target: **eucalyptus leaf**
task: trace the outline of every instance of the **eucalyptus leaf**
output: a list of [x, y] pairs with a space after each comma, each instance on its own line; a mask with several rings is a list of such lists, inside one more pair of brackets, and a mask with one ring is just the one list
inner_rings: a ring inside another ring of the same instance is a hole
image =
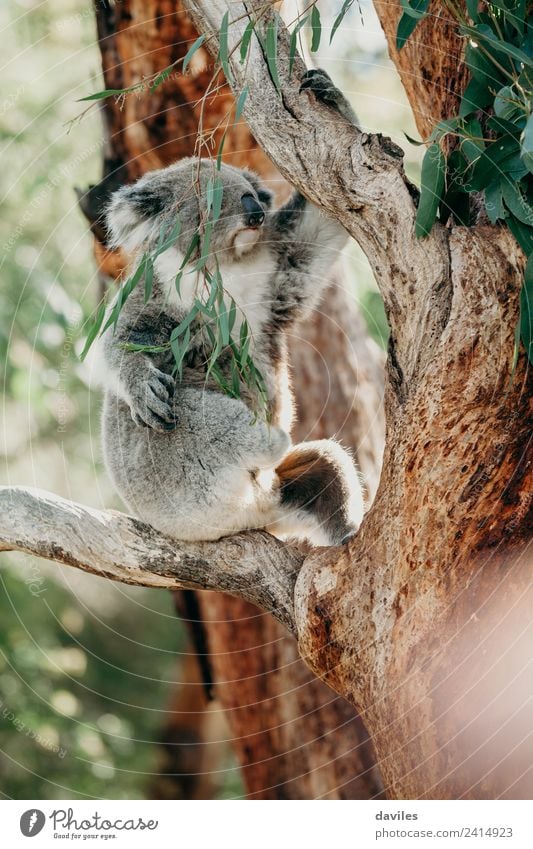
[[183, 60], [182, 67], [182, 73], [185, 73], [189, 64], [197, 50], [201, 47], [205, 40], [205, 34], [202, 34], [197, 38], [193, 44], [189, 49], [186, 54]]
[[248, 53], [251, 38], [254, 31], [254, 21], [250, 20], [247, 25], [243, 34], [240, 46], [240, 59], [242, 65], [246, 60]]
[[89, 329], [83, 350], [80, 355], [80, 360], [82, 361], [86, 358], [87, 354], [97, 335], [102, 325], [105, 314], [106, 308], [105, 302], [102, 302], [97, 309], [96, 315]]
[[530, 363], [533, 364], [533, 253], [528, 258], [525, 272], [524, 281], [520, 297], [520, 336]]
[[520, 153], [522, 160], [530, 173], [533, 173], [533, 112], [529, 117], [520, 139], [521, 153]]
[[312, 37], [310, 49], [312, 53], [317, 51], [320, 45], [322, 29], [321, 18], [320, 12], [318, 6], [314, 4], [311, 14], [311, 19]]
[[332, 27], [330, 38], [330, 45], [334, 37], [346, 14], [354, 3], [354, 0], [344, 0], [344, 2], [340, 12], [336, 18]]
[[266, 53], [266, 60], [270, 75], [278, 93], [281, 93], [281, 85], [277, 65], [277, 57], [278, 35], [279, 21], [278, 17], [275, 13], [273, 19], [269, 21], [267, 28], [265, 41]]
[[505, 218], [505, 211], [501, 186], [499, 181], [496, 181], [486, 188], [484, 193], [485, 205], [485, 209], [490, 222], [494, 224], [498, 220]]
[[440, 200], [443, 195], [445, 181], [446, 159], [439, 145], [433, 142], [428, 148], [422, 162], [421, 185], [421, 194], [415, 222], [415, 233], [417, 237], [424, 237], [429, 235], [436, 218]]
[[291, 35], [289, 51], [289, 77], [291, 76], [294, 63], [296, 55], [297, 47], [297, 43], [298, 35], [300, 31], [305, 25], [309, 19], [309, 15], [307, 15], [299, 20], [292, 32]]

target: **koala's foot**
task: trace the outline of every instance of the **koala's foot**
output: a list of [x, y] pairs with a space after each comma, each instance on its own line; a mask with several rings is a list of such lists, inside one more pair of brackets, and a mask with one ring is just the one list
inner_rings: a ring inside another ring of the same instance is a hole
[[351, 123], [357, 126], [358, 123], [357, 118], [351, 106], [343, 94], [335, 85], [327, 73], [322, 69], [311, 69], [306, 71], [302, 77], [299, 91], [310, 90], [314, 94], [318, 101], [336, 110]]
[[296, 522], [301, 521], [304, 533], [314, 526], [313, 532], [309, 537], [314, 542], [321, 540], [316, 544], [339, 545], [344, 543], [358, 530], [363, 512], [362, 492], [357, 470], [351, 457], [343, 448], [331, 439], [297, 444], [277, 467], [276, 472], [279, 480], [281, 508], [290, 519], [291, 514]]
[[175, 379], [171, 376], [152, 366], [145, 376], [137, 380], [135, 384], [127, 386], [132, 418], [137, 425], [150, 428], [162, 432], [174, 430], [177, 424], [173, 407], [173, 402]]

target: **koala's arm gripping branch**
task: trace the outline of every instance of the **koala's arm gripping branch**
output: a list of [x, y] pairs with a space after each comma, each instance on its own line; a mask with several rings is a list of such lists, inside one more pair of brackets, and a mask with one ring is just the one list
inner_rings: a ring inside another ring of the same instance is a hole
[[[438, 339], [447, 321], [450, 297], [448, 239], [445, 229], [437, 225], [426, 239], [415, 237], [416, 191], [403, 174], [403, 152], [388, 139], [360, 131], [339, 109], [319, 103], [313, 93], [298, 90], [306, 67], [297, 55], [290, 75], [290, 37], [282, 23], [277, 21], [276, 81], [273, 77], [273, 61], [271, 54], [273, 19], [272, 4], [263, 0], [228, 1], [224, 0], [185, 0], [184, 4], [199, 30], [209, 37], [205, 44], [215, 53], [219, 50], [219, 30], [225, 13], [229, 11], [228, 46], [228, 63], [233, 91], [237, 94], [246, 86], [248, 90], [243, 113], [255, 137], [283, 175], [308, 198], [337, 218], [362, 247], [369, 259], [385, 302], [391, 326], [395, 363], [402, 378], [408, 379], [423, 364], [428, 351], [418, 349], [413, 340], [420, 337]], [[241, 64], [239, 44], [249, 19], [254, 20], [261, 38], [252, 37], [246, 61]]]
[[242, 598], [269, 612], [294, 634], [294, 585], [305, 556], [302, 552], [263, 532], [243, 533], [214, 542], [198, 543], [176, 541], [155, 531], [152, 527], [129, 516], [116, 512], [99, 510], [66, 500], [48, 492], [20, 487], [0, 487], [0, 551], [22, 551], [121, 582], [134, 585], [175, 589], [186, 588], [222, 591]]

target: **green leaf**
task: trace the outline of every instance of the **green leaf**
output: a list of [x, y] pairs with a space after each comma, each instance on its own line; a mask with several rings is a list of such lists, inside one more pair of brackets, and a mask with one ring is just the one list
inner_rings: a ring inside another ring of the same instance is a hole
[[183, 362], [189, 347], [191, 334], [189, 325], [186, 327], [183, 338], [180, 340], [177, 336], [173, 338], [171, 337], [170, 343], [172, 352], [175, 360], [175, 367], [181, 379], [182, 376]]
[[227, 132], [225, 131], [221, 139], [218, 151], [217, 152], [216, 167], [220, 172], [222, 161], [223, 151], [226, 139]]
[[229, 312], [228, 320], [229, 324], [230, 335], [232, 331], [235, 324], [236, 318], [236, 304], [233, 298], [231, 298], [231, 302]]
[[330, 39], [330, 45], [334, 37], [346, 14], [354, 3], [354, 0], [344, 0], [344, 2], [340, 12], [336, 18], [333, 25], [331, 32]]
[[494, 110], [497, 117], [513, 122], [516, 119], [525, 116], [525, 104], [519, 99], [511, 86], [504, 86], [498, 92], [494, 100]]
[[153, 262], [151, 257], [148, 257], [145, 265], [144, 280], [144, 300], [146, 304], [151, 296], [153, 288], [153, 279], [154, 269]]
[[443, 137], [450, 133], [456, 133], [457, 129], [463, 125], [463, 119], [459, 117], [452, 118], [440, 121], [433, 130], [429, 138], [429, 141], [441, 141]]
[[159, 235], [158, 243], [155, 252], [154, 259], [169, 248], [173, 246], [181, 231], [181, 221], [178, 214], [177, 214], [175, 222], [170, 229], [165, 229], [164, 224], [161, 228]]
[[520, 171], [519, 146], [517, 140], [510, 136], [505, 136], [488, 145], [474, 164], [473, 170], [468, 182], [469, 191], [481, 191], [493, 182], [496, 175], [501, 174], [515, 175]]
[[246, 60], [249, 48], [251, 38], [254, 31], [254, 23], [251, 19], [247, 25], [243, 34], [240, 46], [240, 59], [242, 65]]
[[406, 133], [404, 131], [404, 135], [410, 144], [417, 146], [424, 146], [425, 142], [417, 140], [413, 138]]
[[512, 215], [509, 215], [506, 221], [507, 225], [518, 243], [526, 255], [527, 256], [533, 253], [533, 228], [523, 224]]
[[248, 95], [248, 88], [246, 85], [242, 90], [237, 101], [236, 109], [235, 114], [235, 123], [239, 120], [242, 114], [246, 99]]
[[[502, 84], [503, 78], [501, 71], [495, 66], [493, 61], [477, 46], [470, 42], [468, 42], [465, 52], [465, 63], [470, 71], [474, 79], [488, 88], [500, 88]], [[464, 94], [467, 95], [468, 87]]]
[[472, 118], [464, 124], [464, 135], [461, 135], [461, 140], [460, 145], [461, 151], [469, 162], [477, 160], [485, 148], [485, 144], [483, 140], [483, 131], [479, 119]]
[[197, 272], [203, 269], [207, 261], [210, 251], [210, 245], [213, 226], [213, 222], [209, 219], [204, 226], [203, 238], [201, 240], [201, 253], [194, 268]]
[[[396, 36], [396, 45], [398, 49], [402, 48], [416, 27], [418, 23], [427, 13], [429, 6], [430, 0], [414, 0], [411, 4], [404, 4], [409, 7], [409, 12], [404, 8], [404, 12], [401, 17], [398, 24]], [[418, 17], [414, 16], [418, 13]]]
[[412, 4], [407, 0], [400, 0], [400, 5], [404, 13], [418, 21], [425, 17], [429, 4], [426, 0], [415, 0]]
[[117, 96], [129, 93], [135, 91], [139, 86], [139, 84], [131, 87], [120, 89], [108, 89], [100, 91], [84, 97], [77, 100], [77, 102], [92, 101], [101, 100], [113, 96]]
[[222, 206], [223, 195], [224, 189], [222, 181], [219, 177], [209, 179], [207, 190], [207, 203], [208, 213], [211, 209], [211, 220], [215, 223], [220, 217]]
[[473, 76], [468, 84], [462, 97], [459, 112], [459, 116], [464, 118], [468, 116], [471, 112], [483, 109], [491, 104], [493, 100], [493, 95], [489, 89], [485, 78], [481, 80]]
[[530, 363], [533, 364], [533, 253], [528, 258], [525, 272], [524, 281], [520, 297], [520, 336]]
[[229, 320], [229, 314], [225, 304], [224, 304], [221, 309], [218, 316], [219, 328], [221, 344], [224, 347], [228, 345], [230, 337]]
[[417, 237], [423, 237], [429, 235], [436, 218], [439, 204], [443, 194], [445, 182], [446, 159], [439, 145], [435, 143], [430, 145], [423, 158], [421, 178], [421, 194], [415, 222], [415, 233]]
[[185, 74], [187, 68], [194, 55], [201, 46], [205, 40], [205, 35], [201, 34], [195, 41], [189, 49], [186, 54], [183, 60], [182, 69], [182, 73]]
[[520, 139], [521, 150], [520, 155], [524, 164], [530, 173], [533, 173], [533, 112], [529, 117]]
[[484, 196], [485, 200], [485, 208], [490, 222], [494, 224], [496, 221], [505, 217], [505, 209], [504, 209], [502, 192], [500, 182], [495, 182], [488, 186], [485, 190]]
[[80, 360], [84, 361], [90, 348], [94, 341], [102, 325], [105, 314], [106, 308], [105, 302], [102, 302], [99, 306], [92, 324], [87, 335], [84, 347], [80, 355]]
[[176, 63], [173, 63], [159, 73], [153, 82], [150, 87], [150, 93], [153, 93], [170, 75], [175, 66]]
[[316, 52], [320, 45], [322, 29], [320, 12], [317, 6], [314, 4], [311, 14], [311, 25], [312, 31], [311, 52]]
[[268, 24], [266, 34], [266, 59], [270, 75], [278, 93], [281, 93], [281, 85], [278, 72], [277, 63], [277, 53], [278, 33], [279, 21], [276, 13], [272, 19]]
[[521, 192], [518, 184], [507, 179], [501, 180], [501, 188], [504, 201], [507, 207], [519, 221], [533, 228], [533, 208]]
[[177, 327], [172, 332], [170, 338], [171, 344], [179, 340], [179, 339], [190, 326], [191, 324], [196, 318], [199, 312], [198, 306], [194, 304], [187, 314]]
[[221, 24], [219, 36], [219, 56], [223, 71], [227, 80], [231, 83], [233, 79], [229, 63], [228, 32], [229, 20], [229, 11], [226, 11], [223, 17]]
[[501, 38], [486, 24], [481, 24], [475, 27], [463, 26], [460, 27], [460, 33], [467, 36], [477, 43], [482, 42], [486, 48], [490, 46], [494, 52], [503, 54], [529, 67], [533, 68], [533, 59], [523, 51]]
[[146, 264], [148, 259], [148, 255], [144, 254], [139, 263], [134, 273], [120, 288], [114, 304], [106, 322], [101, 333], [105, 332], [112, 324], [116, 327], [121, 310], [130, 294], [135, 288], [145, 272]]
[[466, 0], [466, 5], [468, 14], [472, 21], [476, 22], [478, 19], [478, 10], [479, 0]]
[[439, 213], [441, 221], [445, 224], [452, 213], [455, 221], [463, 226], [468, 226], [471, 220], [470, 197], [464, 188], [464, 175], [469, 163], [459, 149], [454, 149], [447, 158], [446, 189], [444, 197], [439, 206]]
[[307, 15], [299, 21], [294, 28], [291, 34], [289, 54], [289, 77], [291, 76], [296, 54], [297, 48], [297, 40], [299, 32], [309, 19], [309, 15]]

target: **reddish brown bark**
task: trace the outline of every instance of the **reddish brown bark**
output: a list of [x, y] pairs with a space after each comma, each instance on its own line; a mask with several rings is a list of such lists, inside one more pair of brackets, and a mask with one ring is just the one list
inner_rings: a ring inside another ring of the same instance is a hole
[[468, 72], [463, 62], [465, 39], [457, 35], [457, 23], [441, 0], [432, 0], [428, 17], [419, 23], [415, 30], [399, 51], [396, 45], [397, 25], [402, 13], [400, 3], [374, 0], [374, 5], [386, 36], [390, 55], [397, 68], [412, 108], [416, 123], [422, 138], [426, 139], [438, 121], [458, 114], [460, 96], [466, 85]]
[[[247, 792], [255, 798], [370, 798], [380, 793], [380, 783], [367, 733], [351, 706], [314, 677], [299, 659], [296, 644], [275, 621], [241, 600], [204, 592], [199, 600], [206, 625], [217, 696], [226, 710], [235, 750], [242, 765]], [[297, 439], [336, 434], [354, 449], [366, 478], [369, 495], [373, 495], [377, 482], [383, 434], [381, 404], [382, 358], [365, 333], [352, 301], [344, 292], [338, 278], [319, 313], [292, 347], [299, 416]], [[108, 136], [105, 171], [110, 183], [133, 180], [149, 168], [159, 167], [195, 152], [196, 135], [201, 116], [200, 98], [212, 79], [212, 61], [203, 49], [197, 54], [191, 75], [174, 74], [152, 94], [130, 95], [122, 102], [108, 99], [103, 107]], [[197, 36], [178, 0], [125, 0], [107, 12], [97, 5], [98, 31], [106, 88], [123, 88], [152, 77], [184, 54]], [[230, 123], [224, 149], [226, 162], [251, 167], [273, 180], [280, 194], [287, 191], [273, 166], [257, 146], [245, 123], [231, 124], [232, 95], [225, 87], [209, 98], [204, 113], [204, 136], [217, 125], [208, 152], [216, 151], [226, 123]], [[96, 247], [100, 267], [115, 276], [123, 264], [123, 259]]]

